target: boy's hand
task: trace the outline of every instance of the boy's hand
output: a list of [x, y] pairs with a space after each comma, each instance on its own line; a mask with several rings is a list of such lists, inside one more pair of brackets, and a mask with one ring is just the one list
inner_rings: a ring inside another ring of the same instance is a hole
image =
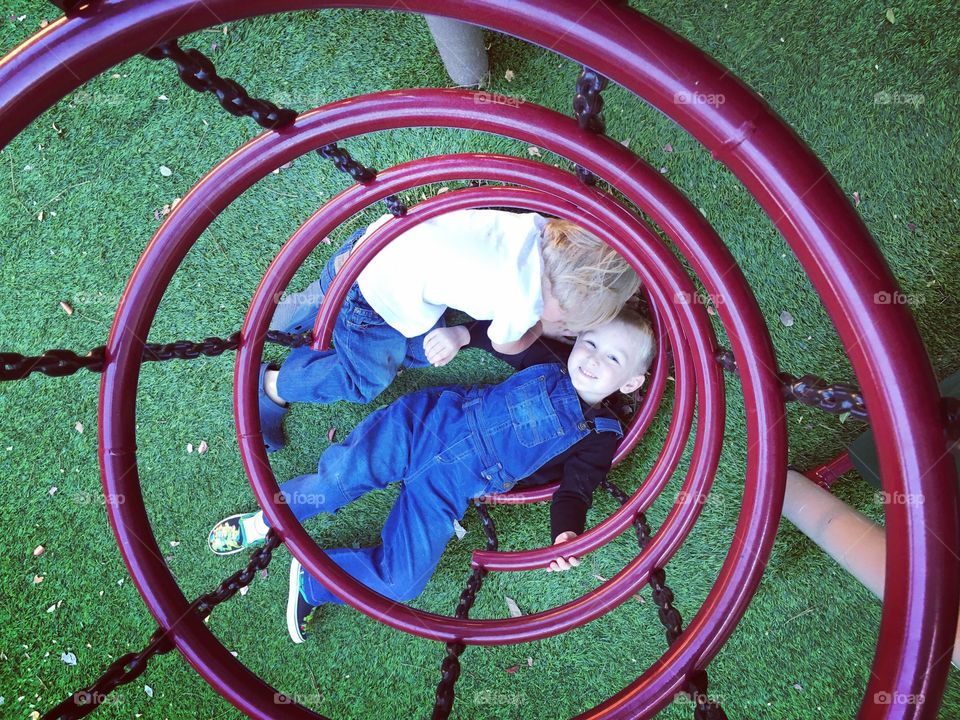
[[[565, 571], [580, 564], [579, 558], [573, 557], [563, 558], [562, 556], [551, 562], [550, 565], [546, 570], [549, 572], [554, 571]], [[558, 535], [553, 545], [558, 545], [573, 539], [578, 534], [569, 530]]]
[[469, 330], [464, 326], [454, 326], [450, 327], [438, 328], [428, 333], [423, 342], [424, 351], [428, 361], [435, 367], [441, 367], [447, 364], [455, 358], [461, 348], [468, 344], [470, 339]]

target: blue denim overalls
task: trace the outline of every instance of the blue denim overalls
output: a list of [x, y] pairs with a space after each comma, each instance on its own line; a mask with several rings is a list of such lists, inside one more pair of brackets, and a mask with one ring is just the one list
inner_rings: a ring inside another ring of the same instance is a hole
[[[284, 497], [300, 521], [321, 512], [332, 512], [367, 493], [401, 479], [402, 490], [381, 531], [382, 545], [372, 548], [339, 548], [326, 551], [332, 560], [359, 581], [391, 599], [404, 602], [418, 596], [431, 576], [454, 530], [453, 521], [462, 517], [471, 498], [504, 492], [593, 431], [623, 433], [617, 420], [601, 417], [586, 422], [580, 401], [564, 367], [551, 363], [528, 367], [495, 386], [432, 388], [412, 393], [367, 416], [342, 443], [332, 445], [322, 454], [316, 474], [301, 476], [281, 485]], [[313, 577], [304, 576], [304, 593], [309, 603], [340, 602]]]
[[[335, 324], [332, 336], [333, 350], [315, 351], [307, 347], [293, 349], [281, 366], [277, 381], [278, 394], [288, 402], [306, 402], [326, 404], [342, 400], [358, 403], [369, 403], [391, 384], [400, 366], [421, 367], [429, 365], [423, 350], [424, 334], [409, 339], [388, 324], [367, 302], [360, 291], [358, 284], [354, 283], [349, 290]], [[302, 292], [283, 299], [275, 313], [270, 329], [299, 333], [311, 330], [323, 298], [334, 278], [334, 263], [337, 257], [349, 252], [366, 230], [361, 229], [354, 233], [328, 261], [319, 279]], [[433, 327], [443, 327], [442, 317]]]

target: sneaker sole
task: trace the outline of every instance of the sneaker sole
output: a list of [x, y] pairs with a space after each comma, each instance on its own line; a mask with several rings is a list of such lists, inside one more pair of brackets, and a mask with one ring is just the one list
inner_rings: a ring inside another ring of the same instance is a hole
[[297, 619], [297, 610], [300, 591], [300, 585], [299, 580], [301, 565], [299, 561], [294, 558], [291, 562], [289, 578], [287, 608], [286, 616], [287, 622], [288, 632], [293, 642], [299, 644], [304, 643], [304, 638], [301, 633]]

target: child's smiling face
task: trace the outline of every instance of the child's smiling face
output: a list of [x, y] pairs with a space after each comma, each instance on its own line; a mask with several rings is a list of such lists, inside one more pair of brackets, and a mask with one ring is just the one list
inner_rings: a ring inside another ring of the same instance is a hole
[[591, 404], [596, 404], [617, 390], [628, 393], [640, 387], [644, 380], [644, 374], [638, 371], [638, 353], [631, 340], [631, 330], [625, 323], [615, 320], [580, 334], [568, 358], [567, 368], [574, 386], [581, 398]]

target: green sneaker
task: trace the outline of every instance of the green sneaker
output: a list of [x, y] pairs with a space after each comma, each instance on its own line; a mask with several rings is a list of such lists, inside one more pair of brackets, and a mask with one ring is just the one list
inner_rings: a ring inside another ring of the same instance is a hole
[[264, 544], [266, 539], [266, 533], [261, 533], [253, 519], [259, 512], [243, 514], [236, 514], [223, 519], [214, 526], [208, 537], [208, 546], [213, 553], [219, 555], [231, 555], [239, 552], [246, 548], [259, 546]]

